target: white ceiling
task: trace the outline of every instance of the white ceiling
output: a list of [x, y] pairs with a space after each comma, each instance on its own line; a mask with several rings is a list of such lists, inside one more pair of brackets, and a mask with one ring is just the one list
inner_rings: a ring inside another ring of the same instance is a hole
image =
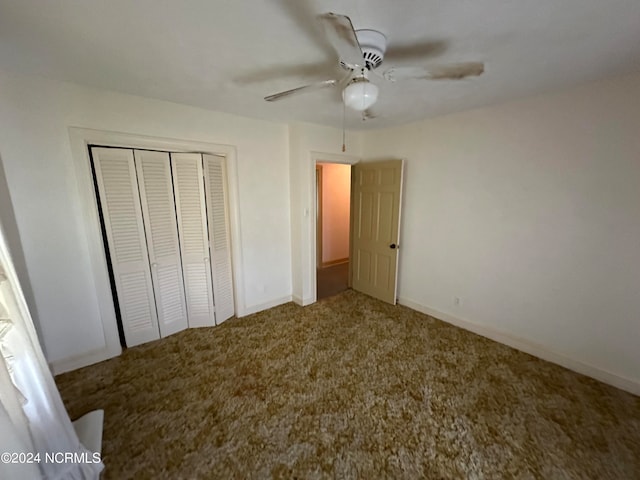
[[313, 92], [268, 104], [263, 96], [314, 81], [339, 77], [336, 60], [323, 38], [315, 15], [331, 11], [351, 16], [355, 28], [374, 28], [386, 34], [390, 45], [402, 49], [417, 43], [434, 54], [427, 59], [399, 60], [393, 65], [404, 65], [484, 60], [487, 72], [481, 77], [457, 82], [412, 80], [394, 84], [381, 84], [380, 99], [375, 108], [378, 117], [363, 123], [356, 112], [347, 111], [347, 128], [379, 128], [561, 88], [601, 78], [640, 70], [640, 0], [395, 0], [308, 1], [300, 0], [0, 0], [0, 68], [248, 116], [279, 121], [303, 121], [340, 127], [343, 113], [337, 89]]

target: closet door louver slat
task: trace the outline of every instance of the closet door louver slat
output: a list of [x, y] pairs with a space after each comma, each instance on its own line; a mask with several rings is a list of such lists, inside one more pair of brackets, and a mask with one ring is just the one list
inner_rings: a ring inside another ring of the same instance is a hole
[[164, 337], [185, 329], [188, 325], [176, 215], [169, 154], [165, 152], [135, 150], [134, 154], [139, 186], [141, 203], [156, 303], [160, 333]]
[[133, 346], [160, 338], [144, 229], [133, 153], [132, 149], [98, 148], [91, 148], [103, 215], [122, 323], [127, 346]]
[[209, 234], [211, 241], [211, 264], [217, 325], [233, 316], [235, 312], [234, 304], [232, 267], [229, 226], [229, 220], [226, 207], [228, 203], [226, 165], [225, 158], [211, 155], [203, 154]]
[[209, 259], [209, 241], [207, 228], [205, 198], [203, 179], [202, 154], [178, 153], [171, 153], [171, 161], [177, 214], [187, 307], [189, 327], [215, 326], [213, 289], [212, 288], [211, 269]]

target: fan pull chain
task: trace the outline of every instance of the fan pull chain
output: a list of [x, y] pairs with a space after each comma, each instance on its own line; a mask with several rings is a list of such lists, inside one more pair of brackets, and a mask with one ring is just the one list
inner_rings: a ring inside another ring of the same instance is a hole
[[342, 150], [343, 154], [346, 150], [345, 139], [345, 133], [346, 113], [346, 107], [343, 101], [343, 107], [342, 136]]

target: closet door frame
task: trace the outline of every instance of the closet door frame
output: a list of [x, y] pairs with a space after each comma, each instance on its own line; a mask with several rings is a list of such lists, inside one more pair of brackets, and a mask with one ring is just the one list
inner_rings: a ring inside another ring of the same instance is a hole
[[116, 317], [103, 240], [89, 152], [89, 146], [118, 147], [132, 149], [144, 149], [186, 153], [197, 152], [225, 156], [227, 164], [227, 179], [229, 191], [229, 203], [228, 207], [230, 218], [235, 307], [237, 316], [241, 317], [249, 313], [245, 304], [244, 273], [241, 268], [243, 264], [242, 258], [239, 213], [237, 156], [236, 146], [203, 142], [98, 130], [70, 126], [69, 131], [74, 174], [76, 179], [78, 213], [80, 213], [86, 239], [86, 250], [80, 254], [89, 258], [97, 305], [94, 317], [86, 319], [94, 324], [102, 326], [104, 338], [103, 345], [85, 354], [53, 361], [51, 365], [55, 374], [79, 368], [117, 356], [121, 353], [121, 349]]

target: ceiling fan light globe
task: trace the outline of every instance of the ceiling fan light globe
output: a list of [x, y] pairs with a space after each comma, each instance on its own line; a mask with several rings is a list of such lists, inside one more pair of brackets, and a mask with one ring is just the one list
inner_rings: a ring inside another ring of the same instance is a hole
[[362, 111], [366, 110], [375, 104], [377, 100], [379, 90], [377, 86], [367, 81], [357, 81], [348, 85], [342, 92], [343, 100], [346, 106], [357, 111]]

